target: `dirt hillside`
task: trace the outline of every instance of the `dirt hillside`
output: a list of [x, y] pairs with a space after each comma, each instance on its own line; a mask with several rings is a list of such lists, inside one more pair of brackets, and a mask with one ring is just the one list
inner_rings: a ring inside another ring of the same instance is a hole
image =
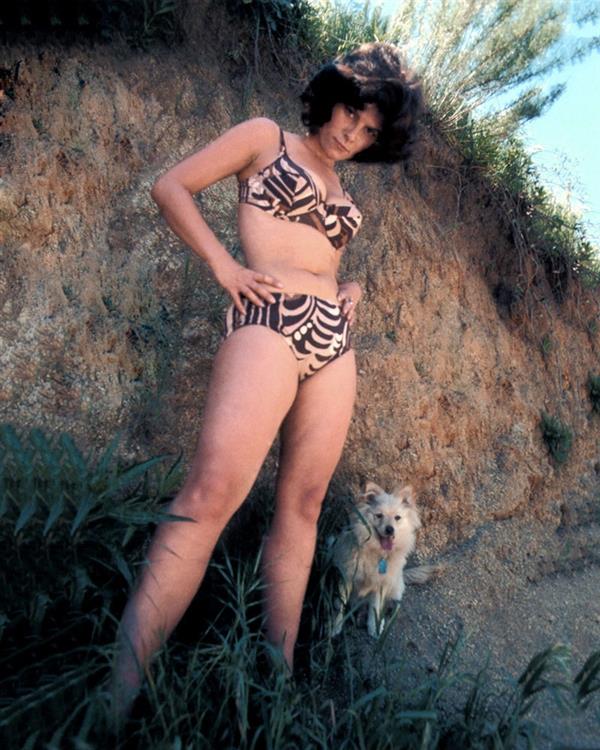
[[[541, 272], [525, 302], [507, 302], [501, 291], [514, 285], [518, 262], [509, 227], [496, 208], [490, 189], [467, 169], [439, 135], [427, 129], [411, 166], [344, 166], [339, 173], [365, 215], [363, 229], [347, 252], [341, 277], [357, 279], [365, 289], [353, 338], [359, 361], [359, 394], [351, 431], [333, 488], [355, 490], [366, 477], [388, 488], [405, 481], [415, 487], [424, 522], [417, 549], [422, 560], [454, 555], [470, 586], [447, 610], [457, 614], [474, 591], [472, 607], [498, 614], [530, 585], [549, 587], [561, 576], [572, 576], [572, 592], [586, 576], [596, 576], [600, 535], [600, 417], [592, 412], [586, 384], [589, 372], [600, 374], [600, 303], [574, 285], [561, 303]], [[193, 450], [213, 355], [218, 344], [225, 299], [199, 261], [170, 233], [149, 196], [150, 186], [161, 172], [232, 125], [250, 116], [267, 115], [291, 130], [300, 131], [297, 91], [273, 68], [257, 71], [209, 41], [223, 36], [222, 18], [199, 19], [196, 43], [173, 51], [133, 52], [124, 45], [53, 47], [12, 46], [0, 49], [0, 66], [7, 68], [22, 60], [13, 98], [3, 96], [0, 130], [0, 357], [0, 420], [72, 433], [85, 447], [100, 448], [120, 429], [125, 433], [124, 449], [131, 457]], [[208, 189], [197, 200], [207, 220], [232, 251], [237, 254], [235, 180]], [[560, 417], [575, 433], [570, 458], [560, 468], [549, 455], [539, 426], [541, 411]], [[600, 643], [597, 611], [585, 619], [586, 647]], [[453, 570], [438, 590], [451, 599]], [[405, 602], [427, 596], [410, 589]], [[560, 635], [548, 626], [547, 639]], [[273, 473], [274, 457], [264, 470]]]

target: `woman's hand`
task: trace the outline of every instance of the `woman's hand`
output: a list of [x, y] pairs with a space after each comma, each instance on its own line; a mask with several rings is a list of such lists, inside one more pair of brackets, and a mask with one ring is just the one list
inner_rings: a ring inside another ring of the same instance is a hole
[[352, 281], [348, 282], [344, 282], [339, 285], [337, 298], [342, 310], [342, 314], [347, 318], [350, 325], [353, 326], [355, 308], [362, 295], [362, 290], [360, 286], [357, 282]]
[[242, 313], [246, 312], [240, 296], [245, 297], [254, 304], [263, 307], [265, 302], [276, 302], [271, 292], [283, 289], [283, 283], [269, 275], [258, 272], [243, 266], [231, 258], [227, 263], [220, 266], [214, 273], [217, 281], [227, 292], [231, 297], [235, 306]]

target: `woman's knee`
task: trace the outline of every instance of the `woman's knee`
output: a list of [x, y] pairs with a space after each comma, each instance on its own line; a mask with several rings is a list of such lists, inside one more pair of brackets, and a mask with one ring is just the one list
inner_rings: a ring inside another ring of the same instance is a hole
[[312, 525], [316, 525], [320, 515], [327, 488], [328, 487], [318, 484], [316, 485], [309, 485], [295, 490], [293, 494], [293, 499], [281, 498], [283, 505], [295, 514], [296, 519], [304, 523]]
[[225, 525], [244, 500], [243, 491], [237, 481], [220, 473], [207, 474], [196, 480], [189, 480], [173, 502], [170, 508], [171, 513], [192, 518], [198, 522], [208, 522]]

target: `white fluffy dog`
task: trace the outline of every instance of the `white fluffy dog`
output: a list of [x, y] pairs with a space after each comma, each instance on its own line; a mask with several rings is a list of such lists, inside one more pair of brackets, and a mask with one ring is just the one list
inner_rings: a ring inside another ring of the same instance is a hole
[[345, 609], [353, 596], [360, 598], [369, 597], [368, 632], [373, 637], [380, 635], [385, 625], [384, 614], [386, 602], [390, 600], [400, 601], [405, 590], [405, 581], [421, 583], [429, 579], [435, 570], [434, 566], [420, 566], [404, 571], [407, 556], [415, 548], [415, 533], [421, 524], [411, 485], [404, 486], [389, 494], [373, 482], [368, 482], [356, 505], [357, 517], [350, 528], [337, 539], [334, 552], [334, 562], [341, 572], [340, 599], [332, 634], [337, 636], [341, 632]]

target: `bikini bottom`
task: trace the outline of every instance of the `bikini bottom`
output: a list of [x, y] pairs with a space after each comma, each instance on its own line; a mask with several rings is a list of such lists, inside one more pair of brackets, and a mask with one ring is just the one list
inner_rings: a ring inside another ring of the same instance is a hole
[[246, 298], [241, 298], [246, 311], [242, 314], [233, 304], [227, 309], [224, 334], [225, 339], [238, 328], [249, 325], [260, 325], [268, 327], [282, 336], [296, 358], [298, 365], [299, 382], [304, 380], [350, 349], [350, 329], [348, 321], [337, 303], [311, 295], [297, 294], [274, 293], [275, 303], [264, 302], [264, 307], [257, 306]]

